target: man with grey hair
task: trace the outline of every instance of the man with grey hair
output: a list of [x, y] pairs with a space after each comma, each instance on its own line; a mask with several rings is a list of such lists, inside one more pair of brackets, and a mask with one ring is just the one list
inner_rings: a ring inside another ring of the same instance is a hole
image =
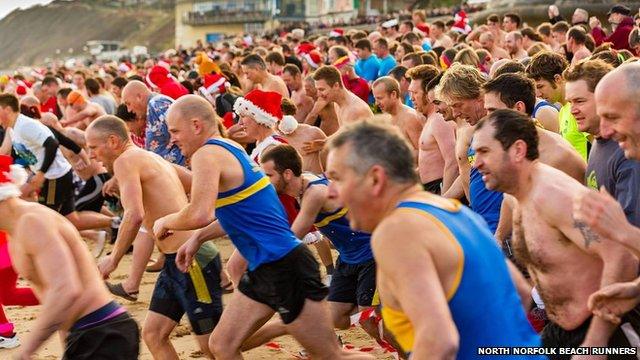
[[[332, 180], [328, 196], [337, 198], [349, 209], [351, 229], [372, 233], [372, 249], [378, 265], [378, 287], [385, 326], [394, 336], [404, 353], [416, 359], [426, 358], [427, 354], [438, 359], [463, 358], [474, 358], [481, 344], [510, 344], [514, 346], [539, 346], [540, 340], [528, 324], [506, 263], [485, 223], [479, 216], [456, 202], [422, 191], [410, 147], [399, 131], [390, 126], [365, 121], [349, 126], [334, 137], [330, 144], [328, 159], [327, 175]], [[466, 284], [474, 287], [484, 283], [483, 289], [471, 290]], [[456, 272], [463, 274], [461, 278], [454, 276]], [[477, 308], [481, 309], [482, 317], [478, 316]], [[472, 259], [486, 259], [480, 263]]]
[[576, 8], [572, 16], [571, 22], [573, 26], [577, 26], [575, 25], [582, 26], [587, 32], [590, 30], [589, 25], [589, 14], [587, 10], [580, 8]]

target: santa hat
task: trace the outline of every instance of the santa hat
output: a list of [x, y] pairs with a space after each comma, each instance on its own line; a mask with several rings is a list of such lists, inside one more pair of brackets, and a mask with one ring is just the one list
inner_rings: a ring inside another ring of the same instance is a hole
[[316, 50], [311, 50], [310, 52], [303, 55], [303, 57], [309, 64], [309, 65], [315, 69], [319, 67], [322, 63], [322, 57], [320, 53]]
[[430, 29], [428, 25], [429, 24], [423, 23], [419, 24], [417, 24], [414, 29], [419, 33], [424, 36], [428, 36], [430, 32]]
[[455, 14], [454, 19], [455, 22], [453, 26], [452, 25], [452, 30], [465, 34], [469, 33], [472, 30], [468, 23], [468, 19], [466, 13], [462, 10], [461, 10]]
[[164, 85], [171, 79], [171, 75], [168, 69], [160, 65], [154, 65], [149, 72], [146, 77], [146, 81], [151, 87], [156, 88], [160, 88]]
[[332, 65], [339, 69], [347, 65], [352, 65], [353, 63], [351, 59], [348, 55], [346, 55], [336, 60]]
[[340, 28], [335, 28], [329, 32], [329, 37], [334, 37], [343, 36], [344, 34], [344, 30]]
[[381, 24], [382, 28], [383, 28], [387, 29], [398, 25], [398, 20], [396, 19], [392, 19], [387, 21], [386, 21]]
[[285, 135], [288, 135], [294, 132], [297, 128], [299, 124], [297, 120], [292, 116], [290, 115], [286, 115], [278, 125], [278, 129]]
[[246, 115], [251, 117], [258, 123], [264, 126], [271, 128], [282, 119], [283, 116], [281, 106], [282, 95], [276, 92], [268, 91], [263, 91], [258, 89], [254, 89], [248, 93], [245, 97], [241, 97], [237, 99], [233, 106], [234, 112], [240, 116]]
[[226, 78], [219, 74], [206, 74], [203, 79], [203, 85], [199, 89], [200, 93], [206, 98], [213, 102], [213, 96], [227, 92], [225, 91], [230, 85]]
[[309, 42], [303, 42], [299, 44], [296, 49], [296, 54], [300, 56], [308, 53], [315, 49], [315, 45]]
[[0, 201], [2, 201], [14, 197], [21, 197], [21, 192], [20, 187], [26, 183], [28, 176], [27, 172], [19, 165], [13, 165], [13, 160], [10, 156], [4, 155], [0, 155]]
[[24, 82], [21, 80], [17, 80], [16, 83], [16, 95], [23, 96], [27, 94], [27, 91], [28, 87], [25, 82]]

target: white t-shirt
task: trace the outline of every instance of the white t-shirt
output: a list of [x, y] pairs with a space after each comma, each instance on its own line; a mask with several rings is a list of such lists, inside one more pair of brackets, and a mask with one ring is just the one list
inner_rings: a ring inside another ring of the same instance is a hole
[[[46, 139], [54, 136], [50, 129], [38, 121], [23, 115], [19, 114], [13, 129], [12, 135], [12, 145], [15, 152], [23, 161], [27, 163], [33, 172], [40, 170], [44, 161], [45, 149], [43, 145]], [[58, 148], [54, 161], [45, 174], [45, 179], [57, 179], [61, 177], [71, 170], [71, 165], [64, 157]]]

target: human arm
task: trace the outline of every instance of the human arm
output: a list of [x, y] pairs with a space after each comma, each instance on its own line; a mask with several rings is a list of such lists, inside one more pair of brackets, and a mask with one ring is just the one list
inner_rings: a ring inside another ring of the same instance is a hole
[[583, 223], [600, 236], [607, 238], [622, 244], [640, 259], [640, 228], [634, 226], [629, 223], [622, 207], [606, 190], [603, 185], [599, 192], [595, 191], [585, 192], [574, 198], [573, 205], [573, 214], [575, 219]]
[[[55, 138], [56, 138], [60, 145], [70, 150], [75, 154], [79, 155], [82, 150], [82, 148], [72, 140], [62, 133], [55, 128], [50, 126], [47, 127], [52, 131], [52, 132]], [[88, 161], [88, 156], [87, 159]]]
[[172, 166], [176, 171], [182, 185], [186, 193], [190, 193], [191, 189], [192, 174], [190, 170], [183, 166], [178, 165], [176, 164], [172, 164]]
[[602, 28], [601, 29], [601, 24], [599, 20], [594, 16], [592, 16], [589, 20], [589, 25], [591, 29], [591, 35], [593, 36], [596, 46], [598, 46], [604, 42], [605, 42], [606, 34]]
[[558, 119], [559, 113], [556, 109], [551, 106], [542, 106], [536, 113], [536, 118], [542, 125], [545, 129], [551, 131], [555, 133], [559, 133], [559, 121]]
[[[540, 201], [539, 204], [542, 215], [549, 224], [557, 229], [576, 246], [586, 253], [599, 257], [604, 262], [600, 282], [600, 288], [616, 283], [633, 280], [637, 274], [638, 259], [622, 246], [607, 238], [600, 236], [581, 221], [575, 219], [567, 214], [571, 214], [571, 196], [575, 196], [582, 192], [589, 192], [584, 188], [580, 187], [577, 191], [559, 192], [552, 194], [545, 194], [546, 200], [550, 196], [556, 198], [552, 205], [547, 201]], [[596, 316], [592, 321], [581, 346], [606, 346], [609, 338], [615, 330], [616, 325]]]
[[178, 249], [176, 256], [176, 266], [183, 272], [187, 272], [190, 264], [192, 263], [193, 258], [201, 246], [207, 241], [224, 236], [226, 233], [217, 219], [210, 224], [205, 227], [198, 230]]
[[434, 122], [433, 127], [433, 135], [436, 141], [439, 150], [444, 160], [443, 185], [442, 192], [446, 193], [458, 176], [459, 170], [455, 155], [455, 132], [452, 126], [442, 120]]
[[509, 273], [521, 300], [525, 312], [528, 312], [530, 310], [532, 301], [531, 295], [532, 287], [530, 283], [526, 279], [520, 271], [509, 259], [505, 259]]
[[305, 191], [300, 210], [293, 223], [291, 228], [297, 238], [302, 239], [307, 234], [314, 223], [316, 218], [327, 198], [327, 186], [311, 186]]
[[118, 181], [120, 189], [122, 207], [124, 211], [117, 238], [115, 242], [114, 247], [110, 255], [101, 259], [98, 264], [101, 273], [104, 278], [108, 278], [109, 274], [116, 269], [120, 261], [130, 247], [138, 233], [143, 221], [145, 215], [142, 186], [138, 167], [126, 158], [120, 158], [114, 162], [114, 174]]
[[67, 119], [60, 121], [61, 125], [66, 126], [72, 125], [76, 123], [80, 122], [86, 119], [87, 118], [95, 115], [95, 110], [88, 106], [83, 110], [78, 112], [71, 116]]
[[[430, 220], [426, 221], [420, 214], [404, 212], [399, 216], [398, 210], [379, 225], [372, 235], [372, 246], [379, 274], [384, 274], [384, 285], [381, 290], [382, 301], [393, 308], [386, 300], [384, 289], [388, 289], [398, 307], [410, 320], [414, 330], [414, 344], [411, 350], [413, 359], [455, 359], [459, 344], [459, 335], [451, 315], [445, 294], [445, 285], [436, 270], [434, 260], [426, 244], [432, 241], [445, 243], [449, 241], [441, 228]], [[407, 274], [411, 274], [411, 281], [406, 281]], [[451, 254], [439, 254], [440, 259]]]
[[5, 131], [3, 140], [1, 145], [0, 146], [0, 154], [3, 155], [9, 155], [11, 154], [12, 146], [12, 128], [7, 128]]
[[320, 98], [314, 103], [314, 104], [310, 111], [306, 116], [304, 120], [304, 123], [310, 125], [314, 125], [316, 121], [317, 118], [322, 110], [328, 105], [327, 101]]
[[20, 237], [23, 241], [26, 254], [32, 260], [33, 268], [45, 291], [38, 296], [41, 303], [41, 312], [37, 317], [35, 322], [30, 328], [30, 334], [24, 341], [20, 349], [22, 358], [28, 358], [55, 332], [59, 330], [64, 323], [69, 321], [69, 309], [73, 308], [83, 291], [78, 268], [71, 252], [65, 241], [58, 232], [53, 232], [38, 214], [25, 214], [16, 228], [20, 229]]
[[505, 240], [512, 236], [513, 224], [513, 214], [514, 208], [512, 205], [512, 197], [505, 194], [503, 198], [500, 210], [500, 215], [498, 224], [494, 235], [497, 242], [500, 247], [503, 247]]
[[442, 196], [446, 198], [455, 199], [460, 199], [465, 196], [465, 194], [460, 176], [457, 176], [450, 187], [449, 188]]
[[167, 236], [169, 230], [192, 230], [201, 228], [206, 226], [215, 220], [215, 204], [218, 194], [218, 186], [221, 172], [221, 168], [224, 164], [220, 160], [221, 155], [223, 155], [221, 148], [210, 146], [205, 146], [196, 151], [191, 159], [192, 171], [192, 183], [190, 201], [188, 205], [178, 212], [170, 214], [157, 220], [154, 226], [154, 235], [160, 240]]

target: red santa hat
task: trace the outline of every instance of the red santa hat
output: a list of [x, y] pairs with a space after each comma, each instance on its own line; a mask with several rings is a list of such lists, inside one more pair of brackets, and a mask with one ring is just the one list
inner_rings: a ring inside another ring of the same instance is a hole
[[465, 34], [469, 33], [472, 30], [468, 23], [468, 19], [466, 13], [462, 10], [461, 10], [455, 14], [454, 19], [455, 22], [453, 26], [452, 25], [452, 30]]
[[14, 197], [21, 197], [21, 192], [20, 187], [26, 183], [28, 176], [27, 172], [19, 165], [13, 165], [13, 160], [10, 156], [4, 155], [0, 155], [0, 201], [2, 201]]
[[422, 24], [417, 24], [414, 29], [418, 32], [422, 34], [424, 36], [428, 36], [430, 32], [430, 28], [429, 28], [428, 24], [424, 23], [420, 23]]
[[213, 100], [215, 95], [225, 93], [230, 84], [225, 77], [219, 74], [214, 73], [212, 74], [206, 74], [203, 79], [203, 85], [199, 89], [200, 93], [206, 98], [213, 102]]
[[17, 80], [16, 83], [16, 95], [23, 96], [27, 94], [27, 90], [28, 88], [27, 84], [23, 81], [21, 80]]
[[319, 51], [315, 50], [311, 50], [310, 52], [303, 55], [302, 57], [308, 62], [311, 67], [315, 69], [322, 65], [322, 57]]
[[315, 49], [315, 45], [309, 42], [303, 42], [299, 44], [296, 49], [296, 54], [300, 56], [306, 54]]
[[329, 33], [329, 36], [332, 37], [343, 36], [344, 34], [344, 30], [340, 28], [334, 28], [336, 29], [332, 29]]
[[288, 135], [294, 132], [297, 128], [299, 124], [297, 120], [293, 116], [289, 115], [286, 115], [278, 125], [278, 128], [284, 135]]
[[274, 127], [283, 117], [281, 106], [282, 95], [276, 92], [268, 91], [263, 91], [259, 89], [254, 89], [248, 93], [245, 97], [241, 97], [236, 100], [233, 107], [235, 113], [239, 116], [248, 116], [254, 119], [257, 123], [270, 128]]
[[146, 80], [149, 85], [154, 88], [161, 88], [165, 84], [171, 79], [171, 75], [168, 70], [168, 69], [160, 65], [154, 65], [146, 76]]

